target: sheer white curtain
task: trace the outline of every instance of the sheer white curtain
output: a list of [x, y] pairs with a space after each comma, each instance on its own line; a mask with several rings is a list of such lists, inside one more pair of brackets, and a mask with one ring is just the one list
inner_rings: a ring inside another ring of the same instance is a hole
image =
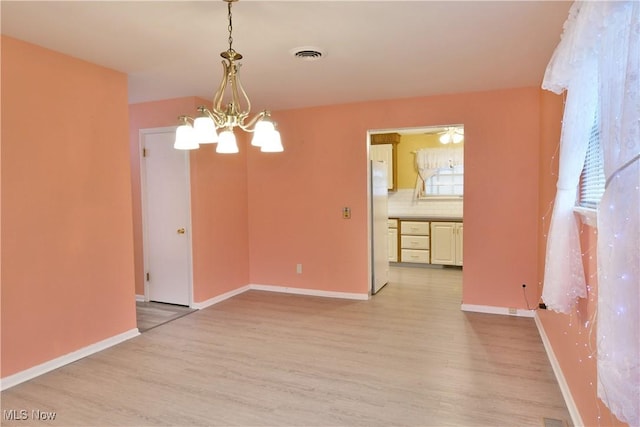
[[[576, 161], [568, 158], [572, 152], [584, 162], [583, 149], [574, 148], [587, 143], [588, 137], [582, 137], [585, 125], [574, 109], [582, 110], [587, 121], [594, 117], [591, 101], [595, 95], [600, 118], [599, 125], [607, 185], [598, 210], [598, 304], [597, 347], [598, 395], [618, 418], [634, 426], [640, 425], [640, 168], [640, 4], [636, 1], [577, 3], [572, 6], [562, 39], [548, 67], [543, 87], [558, 93], [568, 90], [561, 140], [558, 193], [562, 193], [566, 182], [565, 169], [570, 170], [572, 179]], [[546, 303], [558, 311], [567, 312], [585, 287], [581, 272], [575, 277], [576, 257], [580, 255], [573, 231], [575, 226], [563, 216], [561, 220], [552, 218], [548, 247], [543, 294]], [[561, 230], [554, 222], [563, 220], [572, 231]], [[571, 263], [569, 268], [558, 267], [558, 257]], [[554, 218], [560, 202], [563, 206], [560, 194], [554, 207]], [[584, 100], [587, 104], [575, 105], [576, 98]], [[587, 95], [573, 97], [579, 90]], [[592, 87], [585, 87], [586, 80], [591, 81]], [[582, 142], [572, 141], [580, 136]]]
[[597, 100], [597, 76], [595, 62], [594, 47], [587, 42], [593, 38], [590, 34], [592, 22], [587, 19], [589, 15], [580, 7], [591, 8], [591, 3], [583, 4], [577, 3], [571, 8], [570, 17], [565, 24], [565, 32], [548, 66], [542, 87], [557, 93], [568, 90], [561, 136], [557, 190], [548, 235], [542, 298], [549, 309], [568, 314], [575, 304], [577, 297], [586, 297], [586, 288], [580, 244], [578, 221], [573, 210], [575, 206], [580, 177], [586, 154], [589, 138], [595, 117]]
[[635, 1], [626, 3], [604, 2], [598, 7], [606, 24], [601, 33], [601, 47], [599, 59], [601, 130], [606, 188], [598, 209], [598, 306], [597, 339], [598, 362], [598, 395], [618, 418], [634, 426], [640, 426], [640, 202], [639, 197], [640, 175], [639, 157], [640, 153], [640, 3]]
[[418, 197], [423, 191], [425, 182], [436, 173], [438, 169], [462, 165], [464, 161], [464, 152], [463, 147], [454, 146], [456, 147], [436, 148], [429, 148], [421, 149], [416, 152], [416, 165], [418, 172], [414, 194], [414, 199]]

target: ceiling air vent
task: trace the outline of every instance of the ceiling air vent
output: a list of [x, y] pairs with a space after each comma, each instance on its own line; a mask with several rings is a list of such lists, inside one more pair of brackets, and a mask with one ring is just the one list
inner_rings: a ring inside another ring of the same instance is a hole
[[291, 50], [291, 53], [297, 58], [306, 61], [316, 61], [327, 55], [323, 51], [317, 48], [313, 47], [300, 47]]

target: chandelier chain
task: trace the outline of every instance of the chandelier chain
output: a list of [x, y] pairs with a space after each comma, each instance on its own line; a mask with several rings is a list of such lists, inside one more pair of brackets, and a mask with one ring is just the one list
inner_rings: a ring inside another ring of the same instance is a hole
[[228, 26], [229, 38], [228, 36], [229, 47], [229, 51], [232, 52], [234, 51], [232, 47], [233, 38], [232, 37], [232, 21], [231, 2], [228, 2], [228, 22], [229, 22]]

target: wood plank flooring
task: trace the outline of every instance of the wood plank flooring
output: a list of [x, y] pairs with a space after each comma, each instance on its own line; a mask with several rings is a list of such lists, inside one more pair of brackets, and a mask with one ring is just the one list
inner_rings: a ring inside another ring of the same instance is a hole
[[450, 269], [392, 267], [392, 281], [370, 301], [352, 301], [251, 291], [151, 330], [134, 339], [2, 392], [2, 409], [56, 411], [55, 421], [3, 421], [2, 425], [125, 426], [162, 425], [291, 426], [542, 426], [543, 417], [569, 420], [569, 415], [532, 319], [460, 312], [462, 271]]
[[195, 310], [185, 306], [153, 302], [136, 302], [136, 310], [137, 326], [140, 332], [145, 332], [151, 329], [191, 313], [195, 311]]

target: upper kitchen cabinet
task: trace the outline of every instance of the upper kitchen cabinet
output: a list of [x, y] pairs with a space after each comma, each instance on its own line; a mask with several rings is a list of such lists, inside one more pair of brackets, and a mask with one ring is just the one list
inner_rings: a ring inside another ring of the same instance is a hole
[[374, 134], [370, 135], [370, 160], [377, 161], [382, 161], [387, 164], [388, 172], [388, 191], [396, 191], [398, 179], [397, 178], [398, 171], [397, 164], [397, 149], [396, 145], [400, 142], [400, 134], [396, 133], [386, 133], [382, 134]]

